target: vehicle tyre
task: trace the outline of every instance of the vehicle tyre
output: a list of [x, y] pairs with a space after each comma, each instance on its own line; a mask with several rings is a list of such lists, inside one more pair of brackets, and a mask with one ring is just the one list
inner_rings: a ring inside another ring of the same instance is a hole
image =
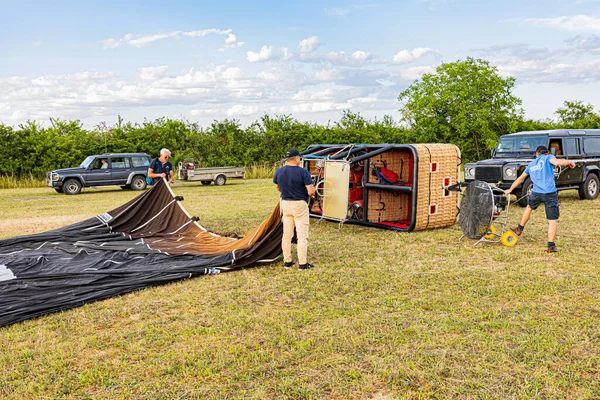
[[518, 240], [518, 237], [514, 232], [510, 231], [506, 231], [508, 232], [504, 232], [501, 238], [501, 243], [507, 247], [511, 247], [515, 246]]
[[133, 177], [133, 178], [130, 185], [132, 190], [142, 190], [146, 188], [147, 184], [145, 177], [140, 175], [137, 175]]
[[599, 179], [597, 175], [593, 173], [589, 173], [583, 184], [580, 185], [579, 190], [579, 195], [580, 199], [585, 200], [593, 200], [597, 198], [599, 193], [600, 183]]
[[209, 180], [207, 181], [208, 180], [204, 180], [200, 182], [203, 183], [201, 184], [207, 186], [209, 185], [213, 182]]
[[529, 195], [533, 188], [533, 184], [530, 178], [529, 177], [523, 182], [522, 186], [517, 195], [518, 200], [519, 198], [518, 204], [522, 207], [526, 207], [528, 204]]
[[55, 188], [55, 191], [58, 193], [64, 193], [62, 188]]
[[214, 181], [216, 186], [222, 186], [225, 184], [226, 180], [226, 179], [225, 175], [221, 175], [223, 174], [219, 175], [214, 179]]
[[71, 178], [73, 179], [70, 179], [66, 180], [63, 186], [63, 192], [68, 195], [75, 195], [79, 194], [82, 188], [82, 186], [79, 180]]

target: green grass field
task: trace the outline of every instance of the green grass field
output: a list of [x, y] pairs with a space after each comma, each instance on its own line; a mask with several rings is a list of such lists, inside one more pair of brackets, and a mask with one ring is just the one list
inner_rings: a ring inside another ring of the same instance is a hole
[[[337, 223], [312, 223], [309, 256], [317, 268], [310, 271], [284, 270], [280, 263], [148, 289], [0, 329], [0, 398], [18, 399], [145, 398], [162, 399], [212, 398], [217, 399], [273, 399], [522, 398], [561, 399], [600, 398], [600, 218], [600, 200], [580, 202], [575, 191], [560, 193], [562, 215], [557, 243], [564, 250], [558, 254], [545, 254], [546, 224], [543, 210], [536, 211], [519, 242], [513, 249], [497, 244], [472, 245], [471, 241], [458, 242], [461, 232], [458, 226], [441, 230], [403, 233], [346, 225], [339, 232]], [[0, 238], [40, 232], [72, 223], [112, 209], [138, 194], [118, 189], [88, 189], [78, 196], [62, 196], [47, 188], [0, 190]], [[205, 187], [195, 183], [174, 183], [174, 193], [185, 196], [184, 206], [207, 228], [217, 231], [246, 231], [260, 223], [277, 203], [277, 192], [269, 180], [232, 181], [222, 187]], [[510, 215], [516, 225], [522, 209], [514, 207]]]

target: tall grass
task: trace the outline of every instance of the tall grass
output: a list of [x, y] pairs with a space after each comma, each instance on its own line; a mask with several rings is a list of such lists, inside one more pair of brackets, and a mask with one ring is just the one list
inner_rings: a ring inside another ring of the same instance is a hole
[[30, 173], [26, 176], [18, 178], [14, 175], [0, 175], [0, 189], [30, 188], [37, 187], [45, 187], [45, 181], [44, 179]]
[[247, 166], [245, 171], [245, 175], [246, 179], [268, 179], [273, 177], [277, 167], [275, 164], [264, 164], [260, 165], [255, 165]]

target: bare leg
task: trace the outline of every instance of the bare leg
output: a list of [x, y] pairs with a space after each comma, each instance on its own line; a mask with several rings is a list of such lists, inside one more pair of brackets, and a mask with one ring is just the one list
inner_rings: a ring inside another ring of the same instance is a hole
[[525, 210], [522, 216], [520, 223], [521, 227], [522, 225], [524, 228], [527, 223], [533, 210], [532, 210], [530, 206], [528, 205]]
[[557, 229], [558, 221], [556, 220], [549, 220], [548, 223], [548, 241], [550, 242], [554, 242], [555, 240]]

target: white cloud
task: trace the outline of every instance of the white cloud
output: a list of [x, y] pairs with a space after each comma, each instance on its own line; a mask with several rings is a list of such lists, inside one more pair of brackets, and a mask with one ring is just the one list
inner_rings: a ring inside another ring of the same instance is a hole
[[566, 41], [569, 45], [574, 46], [579, 50], [584, 52], [588, 52], [594, 54], [600, 54], [600, 36], [596, 34], [586, 37], [579, 35]]
[[223, 113], [219, 110], [215, 109], [208, 109], [204, 108], [202, 109], [193, 109], [189, 112], [192, 116], [203, 117], [210, 117], [216, 119]]
[[145, 67], [139, 68], [139, 73], [140, 79], [145, 80], [154, 80], [158, 79], [163, 78], [167, 75], [168, 66], [151, 66], [149, 67]]
[[209, 34], [228, 35], [232, 33], [232, 29], [223, 30], [221, 29], [211, 28], [209, 29], [183, 32], [184, 37], [185, 36], [194, 37], [203, 37], [209, 35]]
[[225, 39], [225, 48], [232, 48], [239, 47], [245, 43], [238, 40], [235, 34], [233, 34], [231, 29], [223, 30], [221, 29], [211, 28], [209, 29], [190, 31], [174, 31], [149, 35], [127, 34], [121, 38], [116, 39], [112, 38], [101, 41], [103, 48], [108, 49], [120, 47], [124, 45], [134, 46], [140, 48], [150, 43], [165, 39], [178, 39], [183, 36], [190, 37], [203, 37], [212, 34], [227, 36]]
[[317, 36], [312, 36], [302, 40], [299, 42], [298, 46], [301, 52], [311, 52], [318, 48], [320, 44], [320, 42]]
[[352, 54], [352, 58], [359, 60], [367, 60], [370, 56], [370, 54], [366, 52], [362, 51], [358, 50], [360, 51], [356, 51]]
[[235, 48], [240, 47], [246, 43], [238, 40], [236, 35], [230, 32], [228, 36], [225, 40], [225, 47], [223, 48]]
[[572, 16], [563, 16], [552, 18], [526, 18], [517, 19], [515, 20], [526, 24], [530, 24], [575, 32], [600, 32], [600, 17], [585, 15], [576, 15]]
[[332, 101], [326, 102], [310, 102], [291, 105], [290, 112], [307, 113], [322, 112], [326, 111], [347, 109], [353, 106], [350, 102], [339, 103]]
[[283, 58], [284, 60], [288, 60], [292, 58], [293, 58], [294, 54], [286, 47], [282, 47], [281, 50], [283, 54]]
[[359, 4], [346, 7], [342, 7], [324, 8], [323, 10], [325, 14], [331, 16], [339, 18], [344, 18], [348, 16], [352, 12], [359, 10], [363, 10], [378, 7], [378, 4]]
[[259, 52], [248, 51], [246, 54], [247, 54], [247, 60], [250, 62], [261, 62], [266, 61], [270, 59], [272, 54], [272, 46], [269, 46], [263, 45], [259, 51]]
[[319, 81], [332, 81], [336, 80], [339, 76], [340, 74], [338, 70], [334, 68], [330, 69], [328, 69], [317, 71], [315, 74], [315, 79]]
[[235, 104], [226, 111], [226, 116], [232, 118], [230, 117], [248, 116], [252, 114], [254, 114], [259, 111], [259, 108], [255, 106], [246, 105], [242, 104]]
[[292, 100], [302, 101], [323, 100], [328, 100], [333, 98], [334, 94], [334, 90], [330, 88], [324, 90], [313, 92], [302, 90], [298, 92], [292, 96]]
[[415, 67], [408, 68], [400, 72], [402, 79], [407, 80], [413, 81], [420, 78], [423, 74], [430, 73], [435, 73], [435, 66], [417, 66]]
[[393, 58], [394, 64], [404, 64], [413, 62], [429, 54], [434, 53], [434, 49], [426, 48], [419, 47], [414, 49], [410, 51], [405, 49], [397, 53]]
[[351, 54], [348, 54], [344, 51], [332, 51], [328, 53], [311, 52], [311, 53], [302, 52], [289, 57], [297, 61], [308, 63], [328, 63], [334, 65], [354, 66], [355, 67], [362, 66], [368, 63], [379, 63], [384, 64], [388, 63], [387, 60], [381, 58], [377, 58], [366, 52], [359, 50]]

